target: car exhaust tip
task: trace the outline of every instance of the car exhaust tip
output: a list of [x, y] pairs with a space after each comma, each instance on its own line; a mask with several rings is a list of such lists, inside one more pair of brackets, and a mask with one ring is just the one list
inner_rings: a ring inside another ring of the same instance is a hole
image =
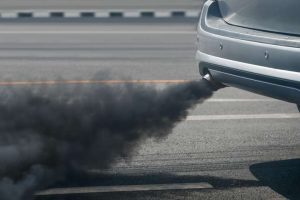
[[203, 80], [207, 81], [211, 87], [213, 91], [216, 91], [222, 88], [227, 87], [221, 83], [216, 81], [212, 78], [211, 74], [208, 73], [203, 76]]

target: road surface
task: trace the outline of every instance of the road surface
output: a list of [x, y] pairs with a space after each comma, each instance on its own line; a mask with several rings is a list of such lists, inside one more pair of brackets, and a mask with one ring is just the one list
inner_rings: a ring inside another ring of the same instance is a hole
[[[170, 136], [162, 140], [148, 140], [136, 151], [132, 160], [120, 160], [116, 166], [109, 170], [90, 169], [91, 176], [73, 185], [65, 185], [65, 187], [78, 186], [82, 187], [93, 186], [191, 183], [207, 183], [213, 188], [205, 189], [179, 190], [84, 194], [68, 195], [69, 199], [121, 199], [267, 199], [281, 199], [286, 198], [295, 199], [299, 198], [299, 182], [300, 130], [300, 116], [295, 105], [246, 92], [232, 88], [226, 88], [219, 91], [209, 100], [190, 112], [189, 120], [183, 122], [178, 125]], [[128, 24], [107, 23], [103, 24], [84, 23], [60, 24], [51, 23], [47, 24], [12, 24], [6, 23], [0, 25], [0, 81], [54, 80], [61, 77], [67, 80], [87, 80], [95, 77], [97, 73], [110, 72], [112, 78], [121, 76], [141, 80], [193, 80], [199, 78], [195, 60], [195, 25], [191, 23], [173, 23], [169, 24], [148, 22], [147, 24], [132, 23]], [[167, 87], [166, 84], [153, 84], [158, 87]], [[38, 197], [43, 199], [47, 197]]]

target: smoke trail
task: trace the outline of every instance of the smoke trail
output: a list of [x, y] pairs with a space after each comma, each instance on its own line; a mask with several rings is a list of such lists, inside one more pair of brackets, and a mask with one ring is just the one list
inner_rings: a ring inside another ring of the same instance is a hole
[[12, 200], [31, 199], [35, 190], [43, 188], [56, 181], [63, 179], [69, 171], [97, 168], [104, 169], [110, 167], [117, 158], [129, 157], [137, 145], [146, 138], [162, 138], [170, 133], [176, 124], [186, 118], [189, 109], [193, 108], [196, 104], [211, 96], [213, 89], [207, 81], [195, 81], [171, 86], [163, 90], [159, 90], [149, 86], [136, 84], [102, 85], [80, 85], [74, 86], [66, 85], [23, 87], [13, 87], [2, 89], [0, 95], [0, 200]]

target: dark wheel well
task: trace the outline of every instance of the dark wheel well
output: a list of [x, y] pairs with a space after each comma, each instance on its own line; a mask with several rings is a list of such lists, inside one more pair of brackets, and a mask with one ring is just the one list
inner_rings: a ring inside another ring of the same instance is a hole
[[300, 104], [298, 105], [297, 106], [300, 113]]

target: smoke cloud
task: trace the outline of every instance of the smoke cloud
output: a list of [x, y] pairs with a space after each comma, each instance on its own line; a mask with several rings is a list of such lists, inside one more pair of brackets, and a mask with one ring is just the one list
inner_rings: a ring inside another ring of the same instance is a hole
[[1, 88], [0, 97], [0, 200], [24, 200], [32, 199], [35, 191], [46, 187], [65, 178], [68, 173], [92, 168], [105, 169], [111, 167], [117, 159], [124, 157], [130, 157], [136, 147], [144, 140], [148, 138], [154, 138], [161, 139], [171, 133], [175, 125], [186, 118], [188, 110], [212, 95], [213, 89], [207, 81], [203, 80], [170, 86], [162, 90], [150, 86], [138, 84], [130, 84], [102, 85], [98, 84], [82, 85], [65, 85], [61, 84], [49, 86], [14, 86]]

